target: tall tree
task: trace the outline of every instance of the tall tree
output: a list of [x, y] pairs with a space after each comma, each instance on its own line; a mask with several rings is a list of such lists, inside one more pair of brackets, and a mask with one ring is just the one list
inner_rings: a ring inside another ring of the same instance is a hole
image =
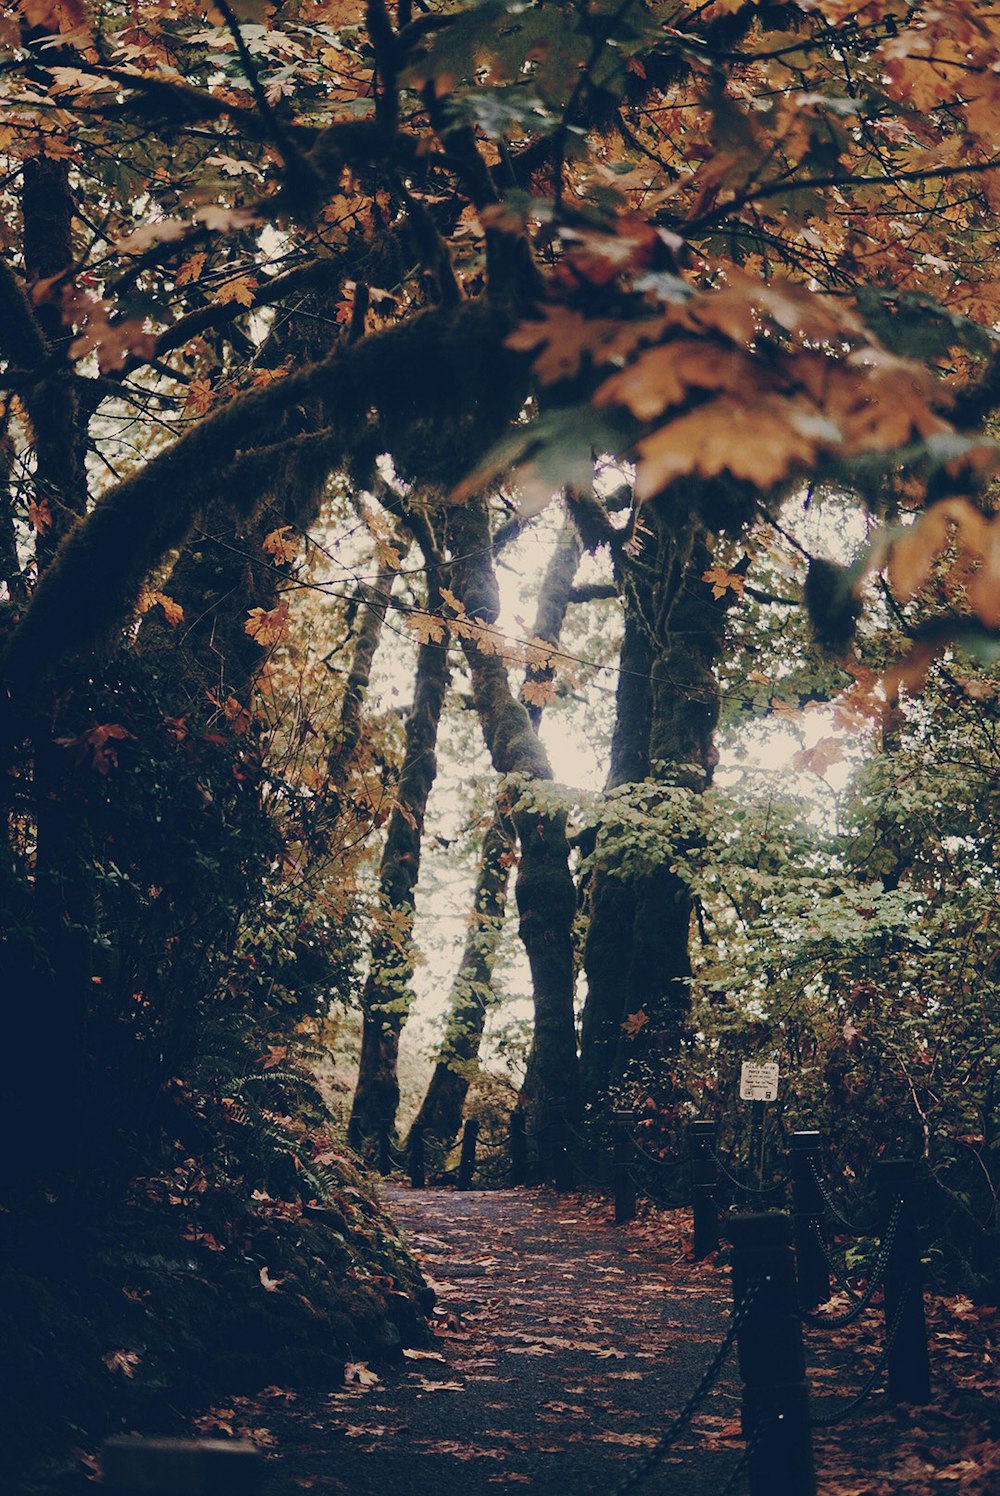
[[[447, 639], [438, 635], [423, 642], [418, 653], [412, 701], [407, 719], [403, 758], [379, 870], [378, 904], [375, 912], [369, 969], [362, 999], [363, 1024], [359, 1072], [350, 1118], [350, 1135], [357, 1145], [384, 1127], [394, 1128], [399, 1096], [397, 1060], [400, 1033], [410, 1006], [414, 961], [412, 934], [415, 894], [419, 874], [424, 818], [437, 767], [436, 741], [449, 675]], [[440, 612], [440, 597], [433, 572], [428, 573], [427, 612]]]
[[[493, 999], [492, 972], [504, 920], [510, 867], [515, 860], [515, 836], [503, 790], [484, 834], [465, 945], [449, 995], [446, 1026], [430, 1081], [415, 1120], [437, 1139], [449, 1144], [458, 1133], [469, 1085], [475, 1071], [488, 1013]], [[566, 515], [540, 586], [532, 638], [556, 648], [559, 644], [582, 548], [574, 520]], [[544, 708], [544, 696], [553, 672], [550, 665], [537, 664], [528, 668], [520, 697], [533, 727], [538, 730]]]

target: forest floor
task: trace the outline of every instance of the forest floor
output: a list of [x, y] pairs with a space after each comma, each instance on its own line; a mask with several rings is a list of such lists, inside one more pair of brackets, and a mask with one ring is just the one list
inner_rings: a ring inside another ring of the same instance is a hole
[[[271, 1453], [270, 1496], [338, 1496], [488, 1496], [502, 1488], [530, 1487], [553, 1496], [610, 1496], [692, 1392], [729, 1322], [729, 1273], [716, 1258], [696, 1264], [689, 1257], [690, 1217], [686, 1212], [652, 1212], [616, 1229], [607, 1202], [540, 1191], [456, 1192], [385, 1187], [382, 1195], [438, 1294], [433, 1340], [425, 1349], [409, 1349], [398, 1366], [348, 1365], [344, 1385], [326, 1394], [273, 1386], [254, 1398], [234, 1398], [196, 1418], [193, 1432], [250, 1437]], [[960, 1299], [932, 1301], [930, 1319], [935, 1396], [930, 1408], [893, 1407], [880, 1391], [844, 1424], [818, 1433], [815, 1447], [820, 1496], [922, 1496], [937, 1493], [988, 1496], [1000, 1483], [995, 1350], [990, 1350], [991, 1315]], [[637, 1489], [641, 1496], [719, 1496], [740, 1460], [739, 1388], [732, 1358], [699, 1415]], [[808, 1340], [814, 1410], [836, 1408], [862, 1384], [880, 1346], [880, 1314], [872, 1312], [847, 1330]], [[745, 1477], [735, 1476], [734, 1495], [746, 1492]]]

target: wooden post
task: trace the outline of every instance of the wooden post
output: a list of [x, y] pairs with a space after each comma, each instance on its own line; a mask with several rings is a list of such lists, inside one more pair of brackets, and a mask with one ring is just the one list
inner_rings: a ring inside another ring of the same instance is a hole
[[885, 1326], [887, 1337], [898, 1318], [898, 1327], [888, 1355], [888, 1390], [892, 1400], [920, 1405], [930, 1402], [930, 1372], [921, 1265], [915, 1206], [915, 1165], [913, 1160], [882, 1160], [875, 1164], [876, 1188], [881, 1231], [883, 1242], [898, 1200], [902, 1202], [885, 1273], [884, 1288]]
[[690, 1181], [693, 1206], [693, 1255], [698, 1260], [717, 1250], [719, 1243], [719, 1224], [716, 1198], [719, 1176], [715, 1153], [718, 1131], [718, 1122], [700, 1119], [691, 1122], [688, 1127], [688, 1148]]
[[528, 1176], [528, 1147], [525, 1114], [519, 1107], [510, 1113], [509, 1124], [510, 1173], [512, 1187], [520, 1187], [526, 1184]]
[[636, 1150], [630, 1129], [636, 1115], [629, 1111], [616, 1111], [613, 1115], [613, 1168], [615, 1215], [615, 1224], [624, 1224], [634, 1219], [636, 1214], [636, 1190], [634, 1174]]
[[419, 1122], [414, 1122], [411, 1127], [409, 1139], [408, 1160], [408, 1172], [411, 1188], [423, 1188], [425, 1184], [425, 1125]]
[[818, 1181], [821, 1135], [817, 1129], [792, 1132], [789, 1139], [796, 1264], [801, 1309], [810, 1310], [830, 1297], [830, 1276], [820, 1234], [824, 1204]]
[[263, 1484], [264, 1462], [261, 1451], [248, 1442], [235, 1440], [192, 1440], [176, 1438], [147, 1439], [134, 1437], [114, 1437], [104, 1443], [101, 1456], [104, 1487], [121, 1496], [258, 1496]]
[[387, 1121], [379, 1122], [378, 1135], [378, 1145], [377, 1168], [379, 1173], [384, 1177], [389, 1175], [392, 1170], [390, 1125]]
[[464, 1125], [458, 1176], [458, 1189], [462, 1191], [472, 1190], [476, 1165], [476, 1148], [480, 1124], [478, 1120], [468, 1119]]
[[790, 1219], [782, 1213], [731, 1218], [726, 1230], [733, 1247], [733, 1296], [736, 1309], [754, 1289], [755, 1297], [738, 1332], [739, 1367], [743, 1385], [741, 1417], [748, 1448], [748, 1477], [751, 1496], [817, 1496], [809, 1408]]

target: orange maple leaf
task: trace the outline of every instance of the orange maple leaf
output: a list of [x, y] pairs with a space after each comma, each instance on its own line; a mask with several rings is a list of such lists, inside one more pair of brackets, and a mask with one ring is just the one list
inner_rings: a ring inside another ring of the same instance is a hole
[[720, 566], [715, 566], [705, 571], [702, 576], [702, 580], [711, 584], [714, 599], [721, 599], [727, 591], [732, 591], [738, 597], [743, 595], [745, 587], [745, 579], [741, 574], [731, 572]]
[[258, 607], [251, 609], [244, 627], [245, 632], [264, 648], [276, 645], [284, 638], [289, 622], [289, 606], [287, 600], [282, 600], [271, 611]]
[[277, 565], [289, 564], [295, 559], [298, 549], [298, 542], [292, 531], [291, 525], [286, 524], [269, 533], [262, 542], [262, 548], [264, 552], [274, 558]]

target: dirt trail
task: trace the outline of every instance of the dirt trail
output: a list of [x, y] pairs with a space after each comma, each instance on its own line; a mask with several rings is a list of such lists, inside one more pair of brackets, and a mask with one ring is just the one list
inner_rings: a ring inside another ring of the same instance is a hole
[[[306, 1489], [364, 1496], [469, 1496], [526, 1486], [557, 1496], [608, 1495], [649, 1447], [696, 1384], [728, 1322], [724, 1274], [701, 1282], [685, 1263], [682, 1223], [661, 1216], [662, 1227], [611, 1228], [606, 1205], [536, 1192], [448, 1193], [387, 1188], [387, 1202], [438, 1292], [435, 1342], [394, 1369], [378, 1368], [379, 1382], [356, 1382], [325, 1397], [276, 1392], [267, 1420], [281, 1452], [273, 1471], [272, 1490], [284, 1496]], [[708, 1401], [693, 1433], [686, 1434], [640, 1490], [651, 1496], [716, 1496], [739, 1459], [738, 1388], [730, 1369]]]
[[[194, 1420], [192, 1432], [249, 1436], [272, 1454], [268, 1496], [338, 1496], [489, 1496], [504, 1488], [527, 1488], [547, 1496], [613, 1496], [618, 1484], [650, 1448], [692, 1391], [729, 1325], [729, 1272], [714, 1258], [696, 1265], [687, 1254], [691, 1225], [687, 1211], [650, 1212], [623, 1228], [614, 1226], [608, 1202], [535, 1190], [491, 1192], [413, 1191], [392, 1185], [382, 1194], [438, 1294], [433, 1339], [394, 1366], [350, 1367], [348, 1385], [327, 1391], [272, 1387], [251, 1398], [234, 1398]], [[820, 1496], [989, 1496], [1000, 1488], [993, 1320], [963, 1298], [928, 1301], [935, 1399], [927, 1409], [895, 1406], [879, 1391], [847, 1422], [817, 1432], [815, 1444]], [[701, 1411], [635, 1496], [720, 1496], [742, 1453], [734, 1357]], [[843, 1331], [806, 1335], [813, 1410], [821, 1415], [849, 1400], [879, 1356], [882, 1314], [878, 1309]], [[747, 1496], [745, 1476], [738, 1475], [731, 1496]]]

